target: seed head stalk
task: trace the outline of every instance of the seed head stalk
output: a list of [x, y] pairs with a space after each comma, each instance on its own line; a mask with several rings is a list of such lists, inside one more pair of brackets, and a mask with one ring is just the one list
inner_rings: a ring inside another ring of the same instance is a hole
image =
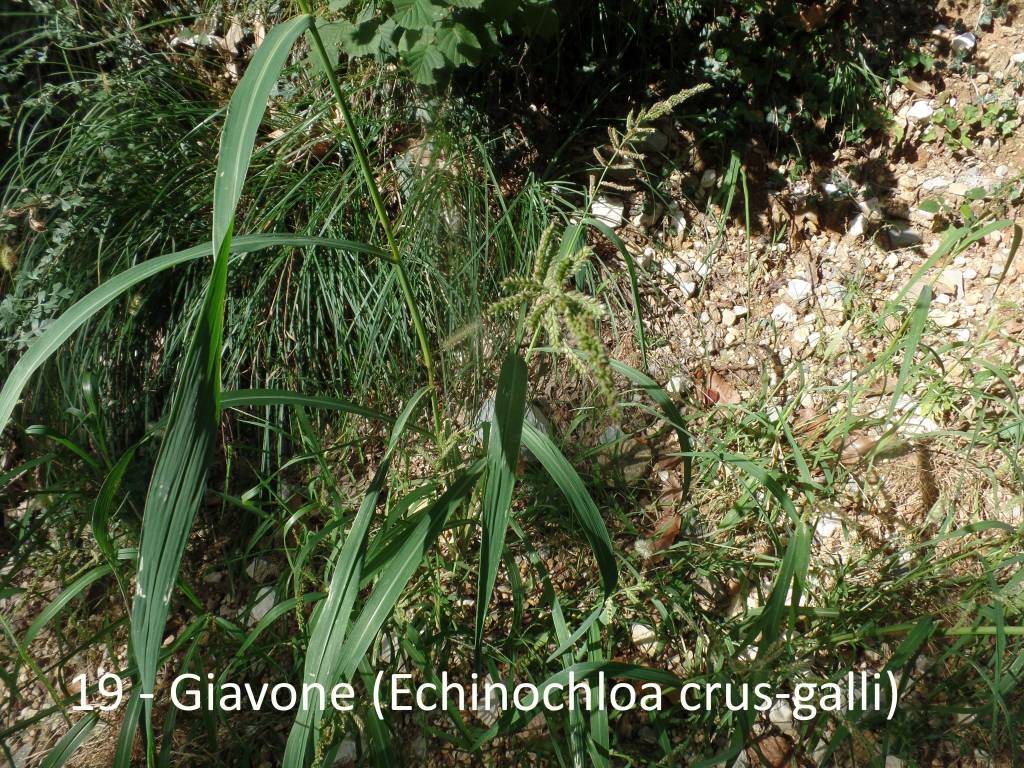
[[[442, 424], [434, 361], [429, 345], [426, 332], [419, 309], [416, 303], [408, 273], [395, 239], [393, 228], [371, 168], [362, 139], [354, 122], [345, 96], [341, 88], [317, 28], [313, 22], [307, 31], [316, 54], [325, 72], [334, 97], [341, 112], [357, 160], [386, 240], [390, 255], [388, 259], [394, 270], [419, 343], [431, 399], [435, 435], [440, 446], [442, 437]], [[313, 16], [309, 0], [296, 0], [303, 13]]]

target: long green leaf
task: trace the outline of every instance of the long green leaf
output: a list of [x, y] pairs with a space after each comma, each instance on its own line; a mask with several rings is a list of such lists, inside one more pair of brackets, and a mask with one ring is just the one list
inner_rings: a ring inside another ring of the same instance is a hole
[[48, 754], [40, 768], [62, 768], [82, 744], [86, 741], [99, 720], [98, 713], [92, 712], [83, 717], [62, 737], [58, 743]]
[[[232, 390], [223, 392], [221, 398], [221, 409], [230, 408], [257, 407], [275, 405], [283, 405], [334, 410], [341, 411], [390, 424], [395, 422], [394, 418], [383, 413], [359, 405], [343, 399], [320, 396], [309, 396], [284, 390], [264, 389], [251, 389], [249, 390]], [[408, 428], [423, 434], [430, 433], [413, 425]]]
[[921, 290], [911, 315], [907, 335], [905, 339], [903, 357], [897, 381], [892, 394], [889, 412], [891, 417], [913, 370], [914, 359], [922, 338], [932, 298], [931, 287], [926, 285]]
[[26, 631], [22, 639], [25, 646], [29, 646], [44, 628], [57, 616], [76, 598], [97, 581], [111, 574], [111, 568], [106, 564], [92, 569], [81, 575], [63, 590], [59, 596], [46, 606], [37, 616]]
[[565, 457], [548, 437], [528, 423], [524, 423], [522, 439], [523, 445], [534, 455], [561, 490], [583, 530], [597, 561], [603, 587], [604, 599], [574, 632], [567, 643], [561, 643], [559, 648], [550, 655], [549, 660], [556, 658], [579, 639], [600, 616], [605, 603], [612, 595], [618, 583], [618, 572], [613, 546], [600, 512], [579, 476]]
[[125, 473], [134, 457], [137, 449], [145, 439], [133, 445], [124, 452], [118, 461], [109, 471], [104, 480], [93, 506], [91, 524], [95, 541], [111, 568], [116, 568], [116, 550], [110, 536], [109, 521], [114, 509], [114, 502]]
[[633, 316], [635, 329], [640, 348], [642, 362], [644, 369], [648, 369], [647, 341], [641, 314], [641, 297], [638, 280], [635, 259], [622, 239], [604, 222], [598, 219], [588, 217], [583, 220], [584, 224], [593, 227], [603, 234], [618, 250], [626, 265], [629, 278], [633, 305]]
[[525, 363], [517, 354], [510, 353], [504, 361], [499, 377], [486, 450], [487, 472], [483, 497], [481, 544], [476, 607], [475, 647], [478, 655], [481, 648], [487, 609], [491, 599], [504, 546], [514, 487], [526, 404], [527, 370]]
[[141, 690], [134, 689], [131, 693], [123, 715], [123, 724], [117, 739], [115, 754], [112, 763], [113, 768], [131, 768], [131, 760], [143, 702], [140, 696]]
[[213, 197], [213, 243], [215, 254], [219, 252], [231, 234], [237, 206], [251, 159], [258, 127], [266, 110], [268, 99], [279, 78], [295, 39], [311, 26], [311, 16], [299, 15], [274, 28], [259, 47], [230, 100], [221, 139]]
[[415, 527], [406, 536], [402, 546], [384, 567], [359, 617], [353, 626], [338, 665], [342, 681], [351, 679], [374, 637], [391, 613], [401, 594], [419, 566], [429, 546], [438, 536], [449, 518], [469, 497], [483, 470], [483, 462], [477, 462], [462, 472], [447, 490], [421, 514]]
[[[72, 334], [110, 303], [136, 285], [173, 267], [210, 255], [211, 244], [207, 243], [181, 251], [153, 258], [128, 269], [103, 283], [74, 304], [63, 314], [46, 327], [45, 332], [35, 339], [10, 372], [0, 392], [0, 428], [6, 425], [24, 389], [34, 372], [40, 368]], [[362, 243], [340, 239], [269, 234], [233, 238], [230, 248], [232, 253], [240, 254], [278, 247], [318, 247], [362, 253], [386, 259], [385, 251]]]
[[599, 510], [576, 471], [551, 440], [545, 435], [528, 423], [524, 423], [522, 441], [528, 450], [535, 456], [558, 486], [568, 501], [573, 512], [581, 526], [597, 559], [606, 598], [610, 597], [617, 584], [618, 572], [612, 543]]
[[683, 471], [682, 496], [683, 500], [688, 500], [692, 479], [692, 443], [690, 435], [684, 423], [682, 415], [669, 394], [651, 377], [615, 359], [610, 361], [613, 369], [617, 372], [625, 376], [645, 391], [648, 396], [658, 405], [670, 425], [675, 429], [683, 457]]
[[[421, 389], [407, 404], [395, 423], [386, 453], [366, 493], [343, 545], [332, 576], [327, 596], [317, 617], [305, 656], [303, 682], [322, 685], [326, 691], [339, 682], [339, 665], [352, 610], [359, 592], [365, 552], [366, 537], [373, 514], [378, 505], [390, 466], [391, 456], [426, 389]], [[310, 710], [300, 709], [290, 732], [285, 752], [284, 765], [305, 765], [318, 733], [323, 712], [318, 709]]]
[[[415, 527], [404, 536], [401, 547], [383, 565], [378, 579], [358, 618], [346, 634], [347, 616], [359, 588], [358, 571], [362, 569], [365, 550], [354, 531], [350, 531], [332, 579], [329, 597], [317, 618], [307, 655], [304, 683], [319, 679], [327, 690], [339, 682], [350, 681], [357, 671], [376, 634], [390, 615], [402, 592], [420, 564], [429, 544], [439, 533], [448, 518], [468, 497], [483, 471], [483, 462], [477, 462], [459, 476], [445, 493], [418, 515]], [[314, 723], [320, 714], [300, 711], [293, 726], [282, 765], [286, 768], [303, 768], [307, 763]], [[352, 549], [360, 556], [356, 561], [349, 558]]]
[[[259, 126], [270, 95], [295, 39], [309, 26], [310, 17], [301, 15], [274, 28], [257, 50], [229, 104], [222, 137], [214, 190], [213, 238], [214, 260], [212, 275], [179, 375], [166, 430], [156, 461], [146, 501], [131, 624], [132, 651], [139, 669], [139, 683], [144, 695], [152, 694], [171, 595], [194, 518], [205, 491], [209, 459], [214, 447], [220, 415], [220, 380], [225, 298], [233, 220]], [[153, 757], [152, 698], [145, 701], [149, 756]]]

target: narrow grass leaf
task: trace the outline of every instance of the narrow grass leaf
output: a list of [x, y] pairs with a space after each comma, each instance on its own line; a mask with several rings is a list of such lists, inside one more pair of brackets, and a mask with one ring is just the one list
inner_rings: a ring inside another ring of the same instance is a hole
[[[569, 645], [574, 644], [599, 616], [603, 610], [603, 603], [611, 597], [618, 583], [618, 571], [612, 543], [600, 512], [578, 474], [550, 439], [528, 423], [524, 423], [522, 439], [523, 445], [534, 455], [561, 490], [581, 527], [596, 558], [603, 588], [604, 598], [601, 605], [597, 606], [569, 638]], [[566, 643], [562, 643], [548, 659], [554, 659], [566, 650]]]
[[495, 584], [503, 550], [515, 483], [525, 409], [527, 382], [527, 368], [520, 356], [509, 353], [504, 362], [498, 379], [494, 411], [490, 424], [486, 454], [487, 470], [482, 507], [482, 528], [476, 611], [475, 649], [478, 656], [482, 645], [485, 619]]
[[669, 394], [651, 377], [619, 361], [612, 359], [611, 364], [612, 368], [638, 386], [658, 405], [670, 425], [675, 429], [683, 457], [682, 499], [688, 499], [692, 481], [692, 440], [681, 413]]
[[60, 740], [57, 744], [48, 754], [41, 764], [41, 768], [62, 768], [82, 744], [87, 740], [99, 720], [98, 713], [92, 712], [79, 720]]
[[60, 595], [47, 605], [37, 616], [26, 631], [22, 639], [25, 646], [29, 646], [44, 628], [66, 608], [76, 598], [93, 584], [111, 574], [111, 568], [107, 565], [102, 565], [88, 571], [77, 578], [62, 591]]
[[582, 528], [596, 557], [606, 598], [611, 596], [617, 584], [618, 572], [612, 543], [599, 510], [576, 471], [550, 439], [528, 423], [524, 423], [522, 441], [525, 446], [538, 460], [563, 493]]
[[113, 768], [131, 768], [131, 760], [140, 717], [142, 710], [141, 690], [134, 689], [131, 693], [129, 700], [125, 708], [123, 718], [123, 724], [117, 739], [115, 752], [112, 764]]
[[584, 219], [583, 223], [596, 229], [604, 235], [617, 249], [623, 258], [626, 265], [629, 278], [632, 297], [634, 326], [640, 347], [642, 364], [645, 371], [648, 370], [647, 347], [646, 335], [641, 315], [641, 301], [635, 261], [629, 249], [618, 235], [605, 222], [589, 217]]
[[[24, 389], [31, 377], [59, 348], [73, 333], [118, 297], [136, 285], [173, 267], [210, 255], [211, 244], [207, 243], [181, 251], [153, 258], [128, 269], [103, 283], [79, 300], [60, 316], [47, 325], [46, 330], [32, 342], [9, 373], [0, 393], [0, 428], [6, 425]], [[232, 238], [230, 252], [240, 254], [280, 247], [320, 247], [386, 258], [385, 251], [359, 242], [339, 239], [270, 234]]]
[[[332, 575], [326, 598], [317, 616], [306, 652], [304, 663], [303, 683], [318, 684], [328, 690], [343, 679], [341, 666], [352, 610], [359, 592], [365, 553], [366, 537], [373, 514], [378, 505], [390, 467], [391, 457], [415, 409], [428, 390], [422, 388], [406, 405], [396, 421], [390, 438], [385, 456], [373, 478], [343, 544]], [[323, 713], [320, 708], [304, 709], [299, 710], [288, 738], [283, 762], [284, 766], [305, 766], [317, 738]]]
[[994, 232], [1012, 225], [1012, 221], [1000, 220], [984, 226], [976, 226], [972, 228], [968, 226], [950, 229], [934, 253], [918, 268], [900, 291], [893, 303], [898, 305], [923, 276], [946, 256], [961, 253], [974, 243]]
[[[588, 749], [593, 765], [597, 768], [608, 768], [610, 752], [610, 727], [608, 710], [604, 708], [595, 708], [590, 713], [590, 737], [588, 745]], [[602, 663], [606, 661], [601, 634], [601, 623], [595, 623], [590, 626], [588, 641], [588, 662]], [[592, 696], [596, 698], [598, 694], [595, 686], [591, 685]]]
[[[304, 395], [283, 390], [265, 389], [224, 391], [221, 397], [221, 408], [264, 407], [274, 405], [283, 405], [340, 411], [391, 424], [396, 421], [393, 417], [344, 399], [329, 397]], [[413, 431], [426, 432], [414, 426], [409, 426]]]
[[889, 412], [891, 417], [913, 370], [915, 356], [921, 342], [932, 298], [931, 288], [925, 285], [921, 290], [910, 318], [909, 326], [904, 345], [903, 357], [897, 380], [892, 394]]
[[140, 443], [137, 443], [125, 451], [117, 462], [106, 475], [93, 506], [91, 524], [95, 541], [110, 566], [114, 568], [117, 561], [116, 550], [109, 531], [110, 521], [113, 512], [115, 499], [126, 471], [131, 462]]
[[[143, 694], [153, 693], [170, 600], [193, 520], [205, 492], [209, 460], [214, 447], [220, 415], [220, 378], [226, 285], [234, 215], [251, 157], [255, 137], [270, 95], [294, 41], [310, 23], [309, 16], [299, 16], [274, 28], [257, 50], [229, 104], [222, 136], [214, 189], [213, 242], [214, 260], [212, 276], [181, 368], [170, 409], [166, 432], [158, 453], [146, 500], [131, 621], [131, 643]], [[152, 730], [152, 699], [145, 700], [149, 750], [151, 756], [154, 745]]]

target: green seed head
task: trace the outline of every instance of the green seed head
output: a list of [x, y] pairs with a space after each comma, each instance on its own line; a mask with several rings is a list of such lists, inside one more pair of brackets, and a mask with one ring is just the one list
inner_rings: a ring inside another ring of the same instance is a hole
[[2, 245], [0, 248], [0, 268], [9, 273], [15, 269], [17, 262], [17, 256], [13, 248], [7, 245]]

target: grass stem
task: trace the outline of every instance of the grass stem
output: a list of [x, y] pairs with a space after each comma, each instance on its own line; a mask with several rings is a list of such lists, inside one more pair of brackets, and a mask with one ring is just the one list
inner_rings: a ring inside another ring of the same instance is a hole
[[[392, 264], [418, 340], [429, 387], [435, 432], [439, 443], [443, 437], [439, 395], [436, 379], [435, 366], [421, 314], [415, 300], [410, 279], [395, 238], [392, 224], [385, 209], [384, 203], [370, 165], [363, 141], [352, 117], [347, 100], [341, 88], [328, 54], [314, 22], [309, 28], [309, 36], [317, 56], [325, 72], [331, 89], [341, 113], [359, 166], [365, 181], [386, 241], [390, 256], [387, 260]], [[308, 0], [298, 0], [298, 4], [303, 13], [314, 16]]]

